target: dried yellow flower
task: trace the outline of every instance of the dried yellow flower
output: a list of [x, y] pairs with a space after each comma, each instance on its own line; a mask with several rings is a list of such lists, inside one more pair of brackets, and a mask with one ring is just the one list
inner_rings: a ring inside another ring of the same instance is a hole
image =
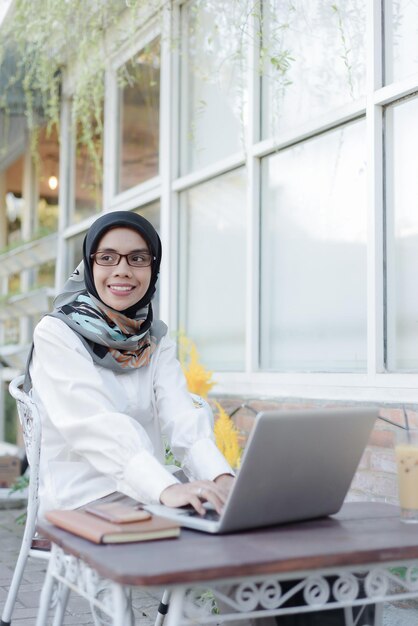
[[179, 335], [179, 358], [187, 382], [188, 390], [192, 393], [196, 394], [206, 399], [209, 392], [215, 384], [212, 379], [212, 372], [208, 370], [200, 363], [197, 349], [194, 343], [183, 334]]
[[[206, 399], [209, 392], [215, 384], [212, 379], [212, 372], [206, 369], [199, 361], [199, 355], [196, 346], [193, 341], [186, 336], [184, 332], [180, 332], [178, 337], [179, 359], [187, 382], [188, 390], [192, 393], [196, 394]], [[236, 469], [239, 465], [242, 450], [241, 450], [238, 441], [238, 432], [232, 420], [220, 404], [215, 402], [218, 412], [214, 429], [216, 444], [231, 466]]]
[[214, 428], [215, 438], [217, 446], [233, 469], [239, 467], [242, 450], [240, 448], [238, 441], [238, 432], [232, 420], [223, 408], [218, 402], [214, 402], [218, 410], [217, 417]]

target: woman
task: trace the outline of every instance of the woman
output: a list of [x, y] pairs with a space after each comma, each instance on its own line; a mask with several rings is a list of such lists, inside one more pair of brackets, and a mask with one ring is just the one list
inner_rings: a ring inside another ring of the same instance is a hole
[[[77, 508], [99, 498], [113, 498], [116, 492], [143, 502], [159, 502], [172, 507], [190, 504], [200, 513], [204, 513], [203, 501], [208, 501], [220, 512], [233, 481], [233, 472], [214, 442], [211, 417], [203, 406], [196, 409], [187, 390], [180, 366], [175, 357], [175, 345], [167, 336], [167, 327], [161, 322], [153, 323], [152, 305], [161, 259], [161, 243], [157, 233], [148, 221], [133, 213], [120, 211], [99, 217], [88, 231], [83, 246], [83, 260], [57, 297], [55, 311], [41, 320], [35, 329], [34, 346], [30, 367], [34, 398], [42, 417], [42, 442], [40, 472], [40, 514], [52, 508]], [[343, 611], [326, 611], [317, 614], [288, 616], [263, 620], [260, 626], [323, 624], [344, 624]], [[182, 484], [164, 466], [165, 438], [190, 481]]]
[[[200, 513], [204, 513], [202, 501], [209, 501], [220, 512], [233, 479], [232, 470], [214, 443], [211, 416], [204, 407], [196, 408], [186, 388], [185, 380], [175, 356], [175, 344], [167, 337], [167, 327], [161, 322], [153, 323], [152, 303], [161, 261], [161, 242], [153, 226], [142, 217], [130, 212], [118, 211], [99, 217], [88, 231], [83, 244], [83, 259], [56, 300], [56, 310], [39, 321], [34, 333], [34, 347], [30, 368], [34, 399], [39, 408], [42, 420], [42, 446], [40, 470], [40, 515], [52, 508], [77, 508], [91, 501], [119, 492], [143, 502], [160, 502], [169, 506], [191, 505]], [[165, 438], [190, 481], [183, 485], [164, 466]]]

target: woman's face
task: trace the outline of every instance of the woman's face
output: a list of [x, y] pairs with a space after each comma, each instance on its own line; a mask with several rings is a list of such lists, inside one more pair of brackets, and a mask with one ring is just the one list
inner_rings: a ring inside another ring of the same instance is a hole
[[[124, 310], [132, 306], [140, 300], [146, 293], [150, 284], [151, 276], [151, 266], [145, 267], [135, 267], [128, 264], [126, 257], [122, 257], [118, 265], [112, 266], [98, 265], [94, 260], [93, 267], [93, 275], [95, 287], [100, 298], [106, 305], [118, 311]], [[148, 245], [140, 234], [134, 230], [122, 227], [118, 227], [107, 231], [100, 241], [96, 252], [114, 252], [125, 255], [134, 252], [149, 252]]]

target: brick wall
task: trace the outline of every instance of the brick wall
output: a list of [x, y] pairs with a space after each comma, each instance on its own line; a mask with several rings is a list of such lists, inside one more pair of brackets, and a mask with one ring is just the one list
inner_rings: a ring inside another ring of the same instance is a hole
[[[378, 419], [372, 432], [370, 438], [347, 496], [348, 501], [377, 501], [398, 504], [398, 493], [394, 447], [396, 437], [397, 427]], [[359, 406], [354, 403], [323, 402], [291, 399], [277, 400], [235, 397], [229, 396], [219, 396], [215, 398], [224, 408], [228, 414], [234, 413], [232, 418], [240, 433], [240, 442], [243, 447], [254, 424], [255, 412], [247, 407], [249, 406], [256, 411], [274, 409], [290, 410], [325, 407], [330, 408], [352, 406]], [[405, 424], [403, 409], [391, 406], [380, 406], [371, 403], [367, 406], [378, 408], [380, 417], [388, 419], [397, 424]], [[407, 416], [411, 427], [418, 427], [418, 408], [414, 407], [406, 409]]]

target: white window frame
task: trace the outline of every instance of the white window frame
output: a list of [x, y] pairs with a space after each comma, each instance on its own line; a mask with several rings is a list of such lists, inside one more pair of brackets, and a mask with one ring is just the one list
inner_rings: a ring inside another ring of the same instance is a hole
[[[418, 91], [418, 75], [387, 86], [383, 85], [381, 57], [383, 49], [382, 18], [385, 0], [366, 3], [367, 19], [366, 45], [367, 65], [367, 81], [365, 97], [290, 131], [277, 142], [273, 139], [260, 141], [260, 83], [256, 68], [259, 25], [253, 16], [248, 82], [249, 88], [249, 123], [245, 154], [236, 154], [191, 174], [174, 179], [172, 189], [178, 193], [241, 165], [246, 165], [248, 178], [247, 235], [247, 286], [246, 363], [244, 372], [215, 372], [216, 393], [243, 395], [308, 398], [319, 400], [390, 402], [414, 403], [418, 401], [418, 375], [385, 372], [384, 339], [385, 335], [384, 320], [385, 303], [384, 248], [385, 236], [384, 225], [383, 170], [383, 118], [385, 106]], [[260, 227], [260, 167], [262, 158], [279, 150], [362, 117], [366, 119], [368, 172], [367, 177], [367, 286], [367, 370], [364, 374], [336, 373], [284, 373], [264, 372], [259, 369], [259, 305], [260, 273], [259, 255]]]

